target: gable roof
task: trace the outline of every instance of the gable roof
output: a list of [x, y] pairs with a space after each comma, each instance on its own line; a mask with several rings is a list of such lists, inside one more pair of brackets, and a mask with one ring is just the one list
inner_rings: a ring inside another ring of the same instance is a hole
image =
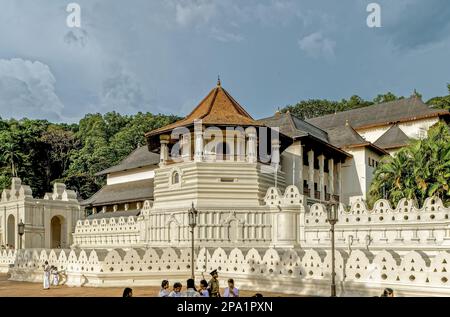
[[331, 128], [343, 126], [347, 120], [354, 129], [367, 128], [408, 121], [431, 117], [450, 116], [450, 111], [444, 110], [432, 109], [417, 96], [412, 97], [389, 102], [336, 113], [314, 118], [308, 119], [307, 122], [327, 130]]
[[366, 141], [347, 121], [343, 126], [337, 127], [332, 128], [328, 130], [328, 135], [330, 143], [335, 146], [342, 149], [348, 149], [362, 147], [368, 147], [377, 152], [383, 155], [388, 154], [386, 151], [370, 142]]
[[398, 125], [397, 123], [390, 128], [381, 136], [374, 142], [375, 145], [381, 148], [386, 149], [390, 149], [402, 147], [408, 145], [411, 141], [409, 137], [402, 131]]
[[328, 143], [328, 136], [327, 132], [311, 124], [296, 117], [289, 112], [283, 113], [277, 112], [274, 116], [258, 120], [261, 123], [269, 127], [278, 127], [281, 133], [293, 138], [293, 139], [310, 135], [316, 138]]
[[146, 132], [146, 137], [152, 136], [173, 130], [175, 128], [193, 125], [195, 120], [202, 120], [202, 124], [209, 125], [250, 126], [257, 126], [261, 125], [250, 116], [245, 110], [221, 85], [219, 81], [216, 87], [212, 89], [209, 93], [192, 112], [183, 119], [176, 122], [147, 133]]
[[150, 152], [146, 146], [141, 146], [136, 149], [125, 158], [117, 165], [111, 167], [95, 174], [97, 176], [103, 175], [115, 172], [123, 171], [132, 169], [137, 168], [149, 166], [158, 164], [160, 161], [160, 155]]

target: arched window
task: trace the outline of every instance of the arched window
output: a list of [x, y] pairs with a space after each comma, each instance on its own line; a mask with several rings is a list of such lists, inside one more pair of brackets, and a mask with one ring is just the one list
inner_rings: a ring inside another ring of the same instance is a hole
[[180, 181], [180, 176], [178, 172], [176, 170], [174, 173], [173, 171], [172, 178], [172, 184], [178, 184]]

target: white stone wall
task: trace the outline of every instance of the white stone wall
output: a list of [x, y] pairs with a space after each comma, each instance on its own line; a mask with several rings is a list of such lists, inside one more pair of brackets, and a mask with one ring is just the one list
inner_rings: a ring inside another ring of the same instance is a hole
[[[439, 118], [435, 117], [436, 118], [428, 118], [411, 121], [399, 123], [400, 129], [410, 138], [414, 139], [418, 139], [420, 130], [424, 131], [428, 131], [430, 127], [439, 121]], [[392, 125], [383, 126], [365, 129], [355, 129], [362, 137], [368, 141], [373, 143], [387, 131]]]
[[[356, 248], [364, 248], [370, 250], [384, 249], [388, 246], [401, 253], [410, 250], [420, 250], [424, 251], [439, 250], [447, 250], [450, 245], [450, 208], [446, 208], [439, 198], [428, 198], [420, 209], [413, 200], [402, 199], [396, 207], [392, 208], [387, 200], [378, 200], [371, 211], [363, 202], [355, 202], [348, 210], [341, 205], [339, 211], [339, 219], [336, 225], [336, 242], [339, 247]], [[305, 217], [306, 246], [325, 246], [330, 244], [329, 226], [326, 220], [326, 214], [324, 206], [317, 204], [312, 206], [309, 212]]]
[[[22, 247], [27, 248], [34, 248], [51, 247], [51, 222], [54, 217], [58, 217], [61, 222], [61, 247], [68, 247], [72, 242], [72, 233], [75, 227], [76, 221], [81, 218], [81, 209], [74, 191], [66, 189], [65, 184], [55, 183], [53, 187], [53, 192], [45, 194], [43, 199], [34, 198], [30, 187], [22, 184], [20, 178], [13, 178], [11, 188], [3, 190], [1, 194], [0, 207], [0, 229], [2, 245], [8, 243], [9, 237], [13, 237], [14, 243], [10, 243], [16, 248], [20, 246], [17, 230], [17, 224], [22, 220], [25, 225], [25, 230], [22, 240]], [[8, 219], [14, 220], [10, 225]]]
[[78, 220], [73, 236], [74, 246], [81, 246], [84, 248], [124, 248], [136, 246], [140, 243], [140, 229], [139, 225], [136, 221], [136, 217], [130, 216], [128, 217], [108, 218], [88, 220]]
[[[57, 266], [62, 276], [62, 283], [71, 286], [92, 286], [96, 287], [117, 286], [159, 285], [162, 279], [169, 279], [172, 284], [176, 281], [184, 282], [190, 275], [190, 249], [168, 248], [128, 249], [119, 249], [109, 250], [59, 250], [31, 249], [18, 251], [13, 266], [9, 271], [12, 280], [41, 282], [44, 262]], [[237, 287], [258, 292], [263, 290], [312, 295], [329, 295], [331, 254], [329, 249], [312, 248], [308, 249], [253, 248], [245, 250], [221, 247], [196, 250], [195, 257], [196, 280], [207, 277], [212, 269], [218, 269], [222, 288], [227, 278], [234, 277]], [[336, 253], [337, 288], [339, 296], [370, 295], [379, 295], [384, 287], [394, 288], [397, 296], [450, 296], [450, 252], [446, 251], [430, 252], [410, 251], [402, 255], [388, 248], [374, 252], [361, 249], [349, 251], [339, 248]]]
[[136, 181], [149, 179], [153, 179], [155, 174], [154, 170], [155, 166], [145, 167], [141, 168], [133, 169], [126, 171], [116, 172], [107, 174], [107, 185], [111, 185]]

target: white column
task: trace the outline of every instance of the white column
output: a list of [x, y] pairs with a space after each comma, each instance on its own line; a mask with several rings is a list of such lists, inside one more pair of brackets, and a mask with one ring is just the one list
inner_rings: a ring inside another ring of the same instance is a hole
[[236, 138], [237, 138], [237, 147], [236, 151], [237, 161], [245, 161], [245, 132], [243, 131], [238, 131]]
[[323, 155], [321, 155], [318, 157], [319, 161], [319, 184], [320, 200], [324, 201], [325, 199], [324, 180], [324, 172], [325, 156]]
[[339, 202], [341, 202], [343, 201], [342, 192], [343, 194], [342, 187], [342, 163], [340, 162], [338, 162], [337, 167], [337, 182], [338, 188]]
[[203, 133], [202, 125], [196, 121], [195, 124], [194, 130], [195, 140], [195, 145], [194, 152], [195, 150], [194, 159], [195, 162], [199, 162], [203, 161], [203, 150], [204, 146]]
[[247, 148], [247, 161], [250, 163], [256, 163], [257, 161], [257, 135], [256, 130], [254, 127], [250, 127], [246, 129], [246, 133], [248, 137]]
[[161, 135], [160, 138], [160, 146], [161, 144], [160, 153], [160, 164], [158, 165], [162, 166], [166, 164], [169, 156], [168, 150], [169, 136], [167, 135]]
[[190, 161], [191, 159], [191, 137], [190, 133], [187, 133], [182, 135], [182, 143], [181, 141], [182, 147], [182, 157], [183, 161]]
[[311, 150], [308, 153], [308, 162], [309, 166], [308, 181], [308, 185], [310, 192], [310, 197], [313, 198], [315, 197], [314, 182], [314, 152], [315, 151]]
[[275, 168], [279, 169], [280, 165], [280, 143], [279, 139], [273, 139], [271, 143], [271, 163]]
[[298, 167], [299, 171], [298, 170], [299, 181], [299, 185], [298, 187], [301, 195], [303, 195], [304, 186], [303, 185], [303, 147], [300, 140], [299, 143], [299, 163]]
[[329, 182], [328, 186], [330, 195], [334, 195], [334, 159], [332, 158], [331, 157], [328, 161], [328, 184]]

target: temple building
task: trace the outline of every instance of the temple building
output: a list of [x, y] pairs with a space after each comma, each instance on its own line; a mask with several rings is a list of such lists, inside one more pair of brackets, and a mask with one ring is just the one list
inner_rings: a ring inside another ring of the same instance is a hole
[[153, 201], [153, 186], [154, 170], [158, 167], [159, 159], [159, 155], [149, 152], [146, 147], [140, 146], [118, 164], [96, 174], [95, 176], [102, 176], [106, 175], [106, 185], [91, 197], [81, 202], [81, 206], [85, 207], [86, 215], [89, 214], [88, 219], [109, 216], [113, 214], [104, 214], [107, 212], [115, 212], [114, 216], [127, 215], [137, 215], [146, 200]]
[[107, 185], [81, 204], [93, 212], [90, 219], [113, 215], [104, 212], [116, 212], [113, 216], [128, 215], [138, 215], [144, 201], [148, 200], [154, 203], [154, 207], [177, 208], [193, 202], [198, 205], [223, 206], [233, 200], [233, 205], [243, 207], [260, 206], [269, 186], [274, 186], [283, 191], [286, 187], [294, 184], [305, 197], [306, 205], [333, 200], [348, 205], [356, 201], [366, 200], [373, 174], [382, 157], [394, 153], [414, 140], [425, 137], [429, 128], [440, 120], [449, 120], [450, 112], [430, 108], [415, 94], [408, 98], [304, 120], [299, 119], [289, 112], [283, 113], [278, 111], [271, 117], [255, 120], [245, 110], [221, 85], [220, 80], [216, 87], [182, 120], [147, 133], [148, 146], [137, 149], [119, 164], [97, 174], [97, 176], [107, 175]]
[[[67, 286], [110, 286], [159, 285], [163, 277], [180, 280], [192, 275], [198, 280], [216, 268], [224, 282], [233, 277], [242, 288], [288, 291], [309, 295], [328, 294], [332, 259], [335, 263], [338, 294], [377, 294], [380, 288], [395, 287], [396, 293], [409, 295], [450, 294], [450, 265], [450, 209], [437, 197], [428, 197], [422, 206], [411, 200], [401, 199], [396, 207], [381, 198], [369, 209], [365, 202], [374, 171], [383, 156], [391, 155], [414, 140], [424, 137], [429, 128], [440, 120], [449, 121], [450, 112], [430, 109], [418, 96], [307, 120], [302, 120], [287, 112], [256, 120], [224, 89], [219, 81], [204, 99], [182, 120], [146, 133], [147, 146], [138, 148], [118, 164], [97, 174], [107, 178], [106, 185], [80, 205], [74, 193], [58, 183], [42, 200], [33, 198], [29, 187], [14, 179], [10, 190], [3, 191], [0, 206], [0, 241], [16, 248], [23, 238], [25, 250], [0, 250], [0, 272], [10, 273], [12, 280], [41, 281], [43, 260], [67, 272]], [[15, 231], [20, 220], [25, 223], [25, 235], [18, 237]], [[328, 217], [333, 214], [338, 218], [332, 232]], [[330, 252], [333, 240], [336, 252]], [[82, 216], [83, 207], [90, 215]]]

